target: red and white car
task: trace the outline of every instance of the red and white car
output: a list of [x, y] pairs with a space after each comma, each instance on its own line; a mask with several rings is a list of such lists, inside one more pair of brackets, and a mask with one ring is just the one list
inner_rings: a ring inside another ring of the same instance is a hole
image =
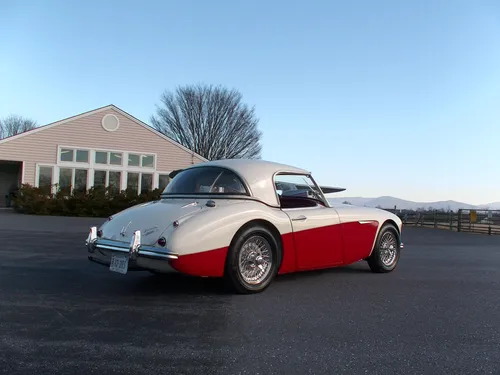
[[100, 228], [92, 227], [86, 242], [90, 260], [108, 266], [111, 270], [125, 274], [130, 270], [147, 270], [157, 273], [175, 271], [201, 277], [223, 277], [234, 290], [241, 293], [259, 292], [268, 287], [277, 274], [343, 266], [365, 259], [373, 272], [389, 272], [395, 269], [400, 257], [402, 222], [399, 217], [385, 210], [347, 205], [332, 205], [325, 197], [324, 193], [345, 190], [319, 187], [309, 171], [286, 165], [259, 160], [229, 159], [196, 164], [178, 173], [164, 190], [160, 200], [134, 206], [110, 217]]

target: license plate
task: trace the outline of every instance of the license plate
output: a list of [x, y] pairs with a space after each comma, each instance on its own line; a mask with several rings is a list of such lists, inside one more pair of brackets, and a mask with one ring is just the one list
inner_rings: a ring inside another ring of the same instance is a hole
[[122, 274], [126, 274], [128, 270], [128, 267], [129, 259], [128, 255], [113, 255], [111, 259], [110, 267], [110, 271], [117, 272]]

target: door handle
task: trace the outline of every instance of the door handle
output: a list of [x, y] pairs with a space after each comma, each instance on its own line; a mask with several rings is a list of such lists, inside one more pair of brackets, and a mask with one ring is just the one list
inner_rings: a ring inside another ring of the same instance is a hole
[[307, 219], [306, 216], [302, 215], [294, 218], [292, 218], [292, 221], [305, 221]]

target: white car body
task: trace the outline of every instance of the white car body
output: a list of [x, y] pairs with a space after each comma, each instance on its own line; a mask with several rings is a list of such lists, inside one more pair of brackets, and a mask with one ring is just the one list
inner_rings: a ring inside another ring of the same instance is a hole
[[[398, 253], [392, 257], [394, 264], [386, 267], [386, 273], [394, 268], [400, 255], [402, 222], [398, 216], [386, 210], [348, 205], [331, 205], [308, 171], [290, 166], [261, 160], [229, 159], [196, 164], [180, 172], [165, 189], [160, 200], [135, 206], [114, 215], [99, 228], [92, 227], [86, 241], [90, 260], [110, 266], [112, 270], [124, 273], [133, 269], [162, 272], [172, 270], [195, 276], [222, 277], [232, 272], [228, 262], [228, 254], [235, 251], [234, 246], [242, 232], [253, 226], [267, 229], [272, 236], [270, 243], [276, 241], [273, 250], [274, 272], [261, 284], [245, 279], [245, 289], [257, 291], [266, 287], [275, 274], [279, 274], [347, 265], [370, 257], [376, 246], [379, 233], [384, 225], [390, 224], [395, 230], [393, 234], [397, 241], [390, 248]], [[260, 257], [253, 251], [254, 267], [271, 267]], [[279, 178], [287, 178], [292, 181], [303, 179], [309, 186], [286, 182], [278, 182]], [[201, 181], [208, 181], [217, 174], [210, 186], [202, 186]], [[222, 175], [228, 183], [217, 183]], [[289, 188], [293, 190], [282, 191], [276, 188]], [[236, 189], [236, 193], [227, 189]]]

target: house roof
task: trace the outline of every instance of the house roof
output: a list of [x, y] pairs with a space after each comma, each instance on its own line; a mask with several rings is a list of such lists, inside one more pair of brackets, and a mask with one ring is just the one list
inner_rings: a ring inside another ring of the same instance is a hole
[[40, 126], [34, 129], [5, 138], [0, 140], [0, 144], [2, 144], [29, 135], [54, 127], [58, 126], [77, 119], [83, 117], [104, 111], [110, 109], [112, 109], [155, 134], [183, 150], [198, 157], [199, 158], [204, 161], [209, 161], [207, 159], [170, 138], [154, 129], [149, 125], [136, 118], [123, 110], [112, 104], [105, 106], [73, 116], [45, 125]]

